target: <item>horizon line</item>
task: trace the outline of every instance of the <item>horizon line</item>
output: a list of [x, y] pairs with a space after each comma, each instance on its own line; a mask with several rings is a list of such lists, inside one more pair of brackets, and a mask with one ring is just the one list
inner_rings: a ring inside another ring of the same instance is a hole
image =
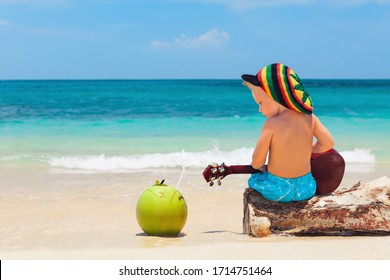
[[[238, 80], [242, 80], [239, 78], [13, 78], [9, 79], [0, 79], [0, 82], [15, 81], [164, 81], [181, 80], [186, 81], [184, 80], [195, 81], [200, 81], [205, 80], [203, 81], [224, 80], [231, 80], [229, 81]], [[300, 78], [303, 80], [390, 80], [390, 78]]]

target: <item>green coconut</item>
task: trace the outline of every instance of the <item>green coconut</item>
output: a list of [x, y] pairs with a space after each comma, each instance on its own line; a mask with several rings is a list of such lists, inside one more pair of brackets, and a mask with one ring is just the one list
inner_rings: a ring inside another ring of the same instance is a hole
[[138, 223], [142, 230], [148, 235], [165, 236], [174, 236], [178, 235], [186, 223], [187, 217], [187, 206], [184, 198], [180, 192], [176, 189], [167, 185], [163, 184], [164, 180], [160, 184], [157, 180], [156, 184], [146, 189], [139, 198], [136, 209], [136, 215]]

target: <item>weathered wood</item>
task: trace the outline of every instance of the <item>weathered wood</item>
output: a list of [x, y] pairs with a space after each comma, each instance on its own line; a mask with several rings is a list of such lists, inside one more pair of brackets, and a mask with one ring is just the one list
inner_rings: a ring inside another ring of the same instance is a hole
[[244, 210], [243, 229], [244, 233], [256, 236], [266, 236], [272, 233], [280, 233], [298, 235], [383, 235], [390, 234], [390, 179], [387, 177], [383, 177], [365, 184], [358, 183], [349, 189], [342, 191], [337, 191], [329, 195], [323, 196], [316, 196], [309, 200], [305, 201], [285, 203], [275, 202], [269, 201], [265, 199], [257, 192], [252, 189], [246, 188], [244, 195]]

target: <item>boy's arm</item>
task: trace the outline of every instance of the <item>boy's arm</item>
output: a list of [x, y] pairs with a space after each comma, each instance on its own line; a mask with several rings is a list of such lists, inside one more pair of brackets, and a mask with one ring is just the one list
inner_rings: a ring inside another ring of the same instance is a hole
[[264, 166], [269, 149], [272, 137], [272, 132], [269, 121], [266, 121], [263, 126], [262, 130], [255, 148], [252, 157], [252, 161], [251, 166], [255, 169], [259, 169]]
[[328, 151], [328, 150], [333, 148], [334, 144], [334, 140], [331, 134], [327, 128], [321, 123], [317, 117], [313, 114], [313, 119], [314, 135], [317, 140], [313, 145], [312, 153], [322, 153]]

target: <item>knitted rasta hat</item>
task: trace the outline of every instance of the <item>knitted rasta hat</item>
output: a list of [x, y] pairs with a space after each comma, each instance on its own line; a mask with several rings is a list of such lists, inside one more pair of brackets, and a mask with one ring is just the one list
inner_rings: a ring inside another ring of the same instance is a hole
[[242, 79], [256, 86], [259, 86], [274, 100], [285, 107], [301, 113], [312, 114], [313, 110], [313, 104], [310, 96], [304, 88], [298, 75], [290, 68], [282, 64], [277, 63], [275, 64], [271, 64], [266, 66], [257, 73], [257, 75], [248, 75], [246, 74], [242, 75]]

